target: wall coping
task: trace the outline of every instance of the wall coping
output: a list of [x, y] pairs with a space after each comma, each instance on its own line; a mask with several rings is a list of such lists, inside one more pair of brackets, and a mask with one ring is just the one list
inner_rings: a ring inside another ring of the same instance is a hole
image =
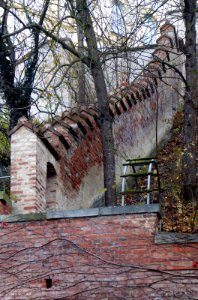
[[[0, 215], [0, 223], [3, 222], [10, 223], [40, 221], [47, 220], [64, 219], [85, 218], [90, 217], [111, 216], [115, 215], [150, 214], [157, 214], [159, 218], [161, 218], [160, 209], [160, 204], [151, 204], [149, 205], [139, 205], [121, 206], [107, 207], [89, 208], [73, 210], [53, 211], [42, 213], [17, 214], [9, 215]], [[169, 232], [157, 232], [155, 235], [155, 241], [154, 239], [155, 244], [173, 244], [180, 243], [178, 244], [198, 243], [198, 234], [185, 233]]]
[[11, 223], [14, 222], [37, 221], [44, 220], [59, 219], [76, 218], [91, 217], [108, 216], [117, 215], [140, 214], [145, 214], [156, 213], [160, 217], [160, 204], [151, 204], [149, 205], [139, 205], [121, 206], [107, 207], [89, 208], [74, 210], [52, 211], [41, 213], [17, 214], [9, 215], [0, 215], [0, 222], [7, 222]]
[[198, 234], [185, 233], [171, 232], [160, 232], [155, 235], [155, 244], [173, 244], [177, 243], [181, 244], [192, 243], [198, 243]]

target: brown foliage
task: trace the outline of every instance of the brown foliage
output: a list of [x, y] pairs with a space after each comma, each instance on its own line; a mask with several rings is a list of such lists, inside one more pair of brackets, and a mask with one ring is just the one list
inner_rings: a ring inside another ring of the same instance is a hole
[[197, 218], [196, 211], [192, 203], [186, 203], [182, 198], [182, 159], [184, 151], [183, 138], [183, 112], [177, 112], [174, 121], [172, 131], [172, 136], [170, 140], [160, 151], [158, 157], [161, 163], [160, 165], [160, 169], [162, 173], [161, 180], [164, 188], [162, 209], [163, 215], [163, 230], [167, 231], [182, 232], [198, 232]]

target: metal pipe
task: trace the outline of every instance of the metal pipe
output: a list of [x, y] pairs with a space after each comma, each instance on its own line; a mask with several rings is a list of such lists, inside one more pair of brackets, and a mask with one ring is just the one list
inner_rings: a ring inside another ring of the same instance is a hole
[[[126, 181], [125, 177], [122, 177], [122, 184], [121, 191], [122, 193], [121, 206], [124, 206], [125, 194], [124, 196], [125, 186], [125, 181]], [[128, 167], [128, 165], [124, 166], [124, 176], [126, 174]]]
[[[147, 186], [147, 190], [150, 190], [151, 182], [151, 176], [152, 175], [148, 174]], [[148, 173], [151, 173], [153, 163], [151, 162], [149, 165], [148, 169]], [[150, 192], [147, 192], [147, 204], [150, 204]]]

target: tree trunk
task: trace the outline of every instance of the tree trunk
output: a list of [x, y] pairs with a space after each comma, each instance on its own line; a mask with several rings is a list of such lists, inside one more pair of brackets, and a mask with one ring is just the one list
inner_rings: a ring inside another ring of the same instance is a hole
[[99, 118], [100, 130], [102, 139], [103, 149], [104, 174], [104, 178], [105, 198], [105, 206], [110, 206], [116, 204], [115, 181], [115, 158], [114, 143], [112, 127], [112, 119], [109, 114], [108, 101], [108, 96], [106, 86], [104, 79], [104, 75], [101, 68], [96, 65], [91, 69], [96, 91], [98, 101], [98, 105], [100, 113]]
[[24, 116], [28, 119], [30, 118], [31, 98], [30, 96], [26, 96], [24, 92], [23, 87], [21, 88], [16, 88], [12, 87], [14, 88], [10, 91], [9, 90], [9, 95], [7, 100], [7, 104], [9, 109], [10, 120], [9, 129], [10, 130], [15, 126], [17, 125], [19, 119]]
[[89, 10], [87, 6], [86, 0], [77, 0], [79, 9], [78, 11], [77, 22], [79, 21], [83, 29], [87, 44], [88, 52], [90, 63], [89, 67], [90, 67], [94, 82], [100, 115], [99, 116], [99, 121], [103, 147], [104, 176], [105, 200], [105, 206], [116, 205], [115, 180], [115, 159], [114, 144], [112, 128], [112, 119], [109, 113], [108, 102], [108, 95], [102, 67], [100, 60], [99, 52], [97, 46], [96, 36], [94, 31], [93, 24], [91, 19]]
[[[26, 62], [24, 69], [24, 76], [23, 80], [19, 75], [19, 82], [17, 79], [15, 82], [16, 63], [15, 54], [16, 50], [11, 38], [3, 36], [9, 33], [8, 18], [9, 6], [8, 8], [6, 2], [1, 1], [0, 7], [4, 9], [3, 15], [0, 22], [0, 87], [4, 94], [4, 96], [9, 113], [10, 120], [10, 124], [9, 129], [12, 129], [17, 123], [19, 118], [23, 116], [30, 117], [31, 100], [31, 96], [33, 88], [33, 85], [37, 68], [36, 68], [38, 60], [39, 47], [40, 29], [35, 27], [31, 29], [31, 34], [33, 42], [32, 54]], [[43, 6], [38, 24], [40, 26], [42, 26], [50, 4], [50, 0], [45, 0]]]
[[[78, 93], [77, 97], [78, 105], [86, 105], [86, 95], [85, 78], [85, 67], [84, 63], [80, 62], [79, 61], [78, 72]], [[83, 30], [80, 24], [77, 24], [78, 30], [78, 52], [79, 52], [82, 57], [83, 55], [83, 45], [84, 35]]]
[[185, 202], [191, 202], [197, 206], [198, 202], [198, 172], [197, 168], [198, 160], [197, 162], [198, 156], [197, 154], [198, 150], [198, 140], [197, 142], [198, 135], [197, 112], [198, 102], [198, 90], [197, 83], [198, 85], [197, 74], [198, 70], [197, 68], [196, 45], [196, 30], [195, 26], [196, 22], [196, 0], [184, 0], [184, 10], [183, 14], [185, 25], [186, 30], [185, 34], [186, 42], [186, 62], [185, 66], [186, 70], [186, 80], [187, 84], [184, 99], [184, 145], [183, 168], [183, 193]]

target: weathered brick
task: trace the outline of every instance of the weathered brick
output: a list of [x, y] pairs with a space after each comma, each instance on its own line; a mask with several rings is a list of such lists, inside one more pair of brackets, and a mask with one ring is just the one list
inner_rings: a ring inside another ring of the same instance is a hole
[[[173, 244], [154, 245], [155, 226], [154, 217], [144, 216], [147, 223], [151, 222], [148, 232], [148, 238], [139, 236], [134, 231], [134, 219], [139, 223], [143, 217], [139, 215], [97, 217], [93, 218], [66, 219], [24, 222], [20, 223], [8, 223], [6, 227], [1, 226], [0, 253], [0, 266], [2, 270], [0, 274], [0, 296], [2, 300], [15, 299], [22, 299], [20, 295], [25, 295], [24, 300], [33, 298], [44, 299], [54, 299], [58, 298], [67, 299], [94, 299], [99, 300], [108, 298], [113, 300], [118, 298], [139, 299], [175, 299], [182, 298], [187, 299], [196, 298], [198, 281], [197, 276], [197, 268], [192, 268], [192, 261], [196, 260], [198, 244]], [[46, 289], [46, 280], [49, 276], [53, 280], [51, 289]], [[141, 224], [140, 233], [145, 224]], [[152, 231], [152, 238], [149, 236]], [[7, 268], [5, 273], [3, 268]], [[6, 281], [6, 285], [1, 283]], [[98, 230], [98, 225], [101, 231]]]

